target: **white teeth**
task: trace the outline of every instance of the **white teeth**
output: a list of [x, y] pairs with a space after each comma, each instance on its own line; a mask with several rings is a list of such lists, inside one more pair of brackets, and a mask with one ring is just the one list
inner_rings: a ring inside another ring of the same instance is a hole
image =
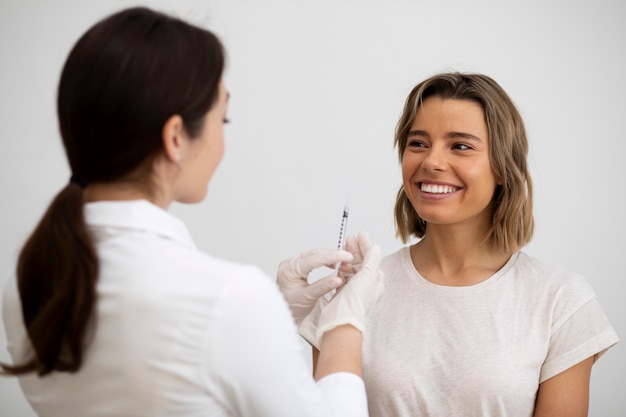
[[440, 185], [426, 184], [422, 183], [421, 186], [421, 190], [424, 192], [436, 194], [442, 194], [454, 192], [456, 189], [456, 187], [454, 187], [446, 185]]

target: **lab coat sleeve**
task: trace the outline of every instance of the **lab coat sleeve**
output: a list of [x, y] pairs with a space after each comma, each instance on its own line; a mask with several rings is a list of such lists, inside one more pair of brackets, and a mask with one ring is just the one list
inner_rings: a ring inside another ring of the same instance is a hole
[[217, 367], [219, 378], [225, 397], [232, 406], [234, 414], [244, 416], [292, 417], [337, 416], [364, 417], [368, 416], [366, 395], [363, 380], [355, 374], [344, 372], [328, 375], [316, 383], [306, 362], [306, 355], [288, 307], [273, 281], [261, 273], [238, 280], [229, 287], [220, 306], [221, 326], [216, 337], [219, 341], [216, 348], [211, 352], [210, 367]]

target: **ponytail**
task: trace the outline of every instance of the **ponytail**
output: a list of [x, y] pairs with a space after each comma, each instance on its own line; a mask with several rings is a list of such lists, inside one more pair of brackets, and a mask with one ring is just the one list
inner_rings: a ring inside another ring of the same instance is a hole
[[33, 349], [32, 357], [24, 363], [12, 366], [0, 364], [5, 374], [17, 375], [35, 371], [41, 376], [57, 371], [76, 372], [81, 366], [89, 330], [93, 323], [98, 265], [94, 248], [86, 229], [83, 212], [83, 199], [82, 184], [72, 180], [54, 199], [41, 220], [21, 250], [17, 266], [17, 282], [21, 303], [24, 322]]
[[206, 114], [217, 100], [225, 62], [225, 54], [221, 42], [212, 32], [189, 24], [177, 18], [142, 7], [133, 7], [113, 14], [99, 21], [80, 37], [68, 55], [62, 71], [57, 93], [57, 111], [59, 127], [70, 169], [74, 173], [69, 184], [58, 193], [20, 253], [16, 273], [24, 323], [33, 350], [24, 362], [13, 365], [0, 364], [0, 372], [13, 375], [35, 372], [42, 376], [55, 371], [75, 372], [80, 369], [87, 345], [95, 327], [96, 283], [98, 271], [98, 261], [83, 218], [83, 188], [89, 183], [113, 184], [138, 172], [163, 148], [162, 133], [164, 123], [173, 115], [180, 115], [190, 136], [194, 138], [203, 125]]

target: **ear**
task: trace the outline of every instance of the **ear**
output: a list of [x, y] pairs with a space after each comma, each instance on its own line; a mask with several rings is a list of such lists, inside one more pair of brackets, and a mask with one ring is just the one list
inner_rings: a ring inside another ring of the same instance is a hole
[[173, 115], [165, 123], [162, 130], [162, 137], [164, 153], [167, 159], [173, 162], [179, 162], [183, 154], [184, 139], [185, 131], [182, 118], [178, 115]]

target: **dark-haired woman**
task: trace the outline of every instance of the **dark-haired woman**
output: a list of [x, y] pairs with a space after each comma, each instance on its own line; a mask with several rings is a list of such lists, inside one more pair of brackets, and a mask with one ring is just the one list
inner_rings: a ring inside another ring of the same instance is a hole
[[[223, 126], [226, 119], [228, 94], [222, 79], [224, 55], [221, 43], [212, 33], [175, 18], [144, 8], [131, 8], [112, 15], [94, 25], [76, 42], [64, 66], [58, 90], [58, 116], [64, 146], [72, 173], [71, 181], [59, 192], [20, 253], [15, 277], [8, 282], [3, 301], [3, 314], [12, 364], [1, 365], [5, 374], [17, 375], [27, 399], [39, 416], [288, 416], [367, 415], [364, 385], [361, 379], [361, 334], [364, 315], [380, 293], [379, 249], [367, 242], [352, 252], [365, 260], [362, 267], [322, 313], [327, 331], [323, 334], [322, 359], [316, 370], [316, 381], [311, 378], [287, 303], [274, 283], [257, 268], [216, 259], [197, 250], [184, 224], [166, 211], [172, 202], [195, 203], [204, 199], [209, 182], [224, 153]], [[302, 269], [352, 260], [353, 253], [342, 251], [321, 251], [296, 256], [282, 270], [281, 282], [303, 282]], [[349, 309], [355, 302], [363, 308], [359, 312]]]

